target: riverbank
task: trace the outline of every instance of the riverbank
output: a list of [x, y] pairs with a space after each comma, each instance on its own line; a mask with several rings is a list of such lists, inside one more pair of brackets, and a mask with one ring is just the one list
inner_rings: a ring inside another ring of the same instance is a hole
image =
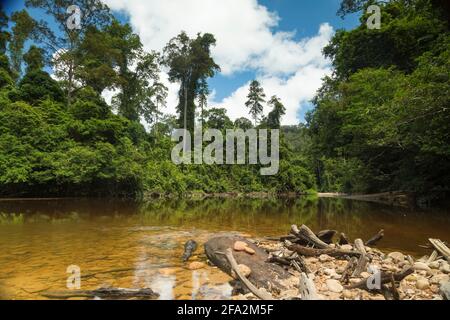
[[[450, 298], [450, 280], [449, 249], [441, 241], [431, 240], [430, 255], [424, 256], [416, 260], [411, 256], [398, 252], [384, 252], [374, 247], [384, 236], [382, 232], [364, 243], [361, 239], [356, 239], [354, 243], [350, 243], [341, 235], [339, 242], [331, 241], [336, 232], [327, 230], [314, 235], [305, 225], [300, 228], [293, 226], [292, 234], [278, 239], [272, 238], [256, 239], [233, 237], [212, 238], [205, 246], [206, 253], [210, 261], [224, 272], [241, 281], [235, 288], [234, 300], [274, 299], [289, 300], [442, 300]], [[224, 253], [216, 254], [217, 250], [225, 251], [227, 260], [223, 258]], [[314, 247], [308, 246], [314, 243]]]

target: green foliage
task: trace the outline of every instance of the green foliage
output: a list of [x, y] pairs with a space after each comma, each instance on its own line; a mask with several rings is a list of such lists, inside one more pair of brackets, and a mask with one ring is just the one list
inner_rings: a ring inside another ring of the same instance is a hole
[[312, 167], [316, 172], [320, 189], [325, 191], [368, 192], [399, 190], [415, 191], [420, 193], [445, 190], [449, 190], [449, 171], [450, 155], [449, 151], [450, 95], [450, 37], [447, 22], [441, 19], [433, 2], [417, 0], [413, 1], [390, 1], [383, 6], [382, 30], [367, 30], [364, 25], [365, 17], [361, 19], [362, 25], [355, 30], [338, 32], [325, 51], [333, 60], [335, 76], [325, 80], [314, 101], [316, 108], [308, 117], [308, 131], [311, 141], [308, 150]]
[[265, 94], [263, 89], [258, 81], [255, 80], [250, 83], [249, 93], [247, 97], [248, 99], [245, 104], [248, 109], [249, 107], [249, 114], [253, 117], [255, 126], [257, 126], [258, 121], [260, 118], [264, 108], [262, 104], [265, 102]]

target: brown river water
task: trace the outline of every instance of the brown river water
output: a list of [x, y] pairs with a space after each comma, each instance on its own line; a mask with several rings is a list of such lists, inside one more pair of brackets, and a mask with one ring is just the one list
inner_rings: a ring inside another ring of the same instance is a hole
[[257, 200], [243, 199], [175, 200], [153, 201], [144, 203], [121, 200], [62, 199], [56, 200], [0, 200], [0, 299], [43, 299], [41, 292], [66, 290], [67, 268], [74, 264], [81, 269], [81, 290], [90, 290], [102, 287], [141, 288], [149, 287], [160, 294], [160, 299], [231, 299], [230, 278], [219, 270], [209, 266], [201, 270], [192, 271], [181, 260], [184, 243], [190, 239], [194, 239], [201, 245], [190, 261], [206, 261], [202, 245], [208, 239], [223, 233], [235, 232], [256, 237], [286, 235], [292, 224], [306, 224], [314, 230], [334, 229], [347, 234], [352, 239], [359, 238], [368, 239], [384, 228], [386, 236], [378, 245], [382, 251], [400, 251], [416, 256], [427, 254], [431, 251], [420, 247], [431, 237], [450, 242], [450, 209], [423, 210], [391, 207], [377, 204], [339, 199], [301, 199]]

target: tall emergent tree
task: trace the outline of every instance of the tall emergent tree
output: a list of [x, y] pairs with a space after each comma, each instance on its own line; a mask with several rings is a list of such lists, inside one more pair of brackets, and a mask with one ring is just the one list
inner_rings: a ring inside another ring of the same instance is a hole
[[36, 27], [36, 22], [30, 16], [26, 10], [22, 10], [13, 13], [11, 17], [11, 21], [15, 24], [12, 28], [12, 35], [9, 44], [9, 50], [12, 64], [12, 68], [17, 77], [18, 77], [22, 74], [23, 51], [25, 43], [29, 38]]
[[281, 120], [282, 116], [286, 114], [286, 109], [280, 100], [277, 96], [272, 96], [268, 103], [272, 107], [272, 111], [268, 114], [267, 123], [269, 128], [276, 129], [280, 129], [281, 125]]
[[213, 35], [208, 33], [204, 34], [198, 34], [196, 38], [192, 40], [184, 31], [176, 37], [172, 39], [165, 47], [162, 61], [169, 69], [169, 81], [180, 83], [178, 111], [179, 115], [179, 126], [189, 130], [193, 130], [195, 122], [195, 101], [198, 96], [207, 93], [207, 79], [214, 76], [216, 72], [220, 71], [220, 67], [215, 62], [211, 55], [211, 47], [215, 45], [216, 41]]
[[266, 96], [263, 89], [258, 81], [255, 80], [250, 83], [249, 93], [247, 97], [248, 99], [245, 104], [249, 109], [250, 114], [254, 120], [255, 126], [257, 126], [258, 121], [260, 117], [263, 112], [264, 108], [262, 104], [265, 102], [265, 98]]
[[[26, 0], [25, 4], [27, 8], [38, 8], [44, 10], [46, 14], [55, 20], [59, 31], [53, 30], [46, 21], [42, 20], [37, 23], [34, 40], [45, 45], [48, 54], [53, 54], [53, 63], [56, 68], [56, 76], [63, 80], [67, 104], [70, 105], [77, 85], [76, 75], [82, 64], [78, 61], [79, 55], [75, 54], [79, 48], [82, 41], [83, 37], [89, 26], [95, 26], [100, 28], [108, 24], [112, 18], [108, 7], [100, 0]], [[69, 28], [67, 23], [70, 16], [67, 11], [70, 6], [76, 6], [80, 9], [81, 15], [80, 24], [79, 28]]]

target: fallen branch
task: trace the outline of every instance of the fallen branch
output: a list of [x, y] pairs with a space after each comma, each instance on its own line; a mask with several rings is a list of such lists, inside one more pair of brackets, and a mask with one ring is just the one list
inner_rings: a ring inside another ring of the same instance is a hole
[[159, 297], [159, 294], [155, 293], [152, 289], [134, 289], [112, 288], [99, 288], [101, 289], [91, 290], [92, 291], [86, 290], [62, 291], [47, 291], [40, 294], [46, 298], [55, 299], [84, 298], [113, 298], [117, 299], [134, 298], [144, 298], [155, 299]]
[[446, 260], [450, 262], [450, 250], [441, 240], [435, 239], [429, 239], [430, 242], [436, 250], [446, 258]]
[[439, 254], [436, 250], [434, 251], [433, 252], [429, 258], [426, 263], [429, 264], [435, 261], [438, 257]]
[[304, 273], [303, 272], [300, 276], [299, 287], [299, 291], [301, 295], [301, 299], [304, 300], [320, 300], [319, 296], [318, 296], [316, 288], [314, 282]]
[[348, 238], [345, 233], [341, 233], [340, 236], [339, 245], [346, 245], [350, 243], [348, 239]]
[[269, 294], [265, 292], [261, 291], [257, 288], [244, 276], [242, 274], [240, 271], [237, 263], [233, 256], [232, 249], [228, 248], [230, 249], [227, 249], [225, 255], [232, 269], [244, 285], [257, 297], [262, 300], [274, 300], [274, 298]]
[[374, 246], [380, 241], [384, 238], [384, 230], [380, 230], [379, 233], [365, 243], [366, 246]]
[[363, 241], [361, 239], [357, 239], [356, 241], [355, 239], [355, 247], [357, 251], [361, 253], [361, 255], [359, 259], [355, 269], [352, 275], [352, 277], [358, 277], [360, 276], [362, 272], [366, 271], [369, 260]]
[[[410, 275], [414, 273], [414, 269], [413, 268], [409, 268], [399, 273], [395, 274], [381, 273], [381, 280], [380, 285], [386, 284], [391, 282], [393, 277], [395, 282], [400, 282], [405, 278]], [[346, 289], [362, 289], [367, 291], [371, 291], [380, 290], [381, 288], [375, 289], [377, 288], [369, 288], [368, 286], [369, 282], [369, 278], [362, 280], [362, 281], [352, 285], [346, 287]]]
[[347, 264], [342, 274], [341, 282], [344, 284], [348, 284], [351, 277], [358, 263], [358, 259], [355, 257], [353, 257]]
[[295, 225], [294, 224], [291, 228], [291, 233], [298, 237], [299, 238], [308, 242], [314, 245], [314, 247], [321, 249], [329, 248], [329, 245], [324, 242], [317, 237], [307, 226], [303, 225], [299, 228]]
[[317, 237], [322, 241], [327, 244], [331, 244], [334, 236], [338, 233], [337, 232], [336, 230], [324, 230], [317, 233]]
[[297, 256], [291, 260], [292, 265], [296, 268], [299, 272], [309, 274], [311, 273], [311, 271], [308, 267], [306, 263], [302, 257], [295, 253], [294, 255]]
[[360, 257], [361, 253], [354, 251], [344, 250], [331, 248], [327, 249], [318, 249], [310, 248], [295, 244], [291, 244], [287, 246], [289, 250], [293, 251], [299, 254], [299, 255], [306, 256], [314, 257], [322, 255], [327, 255], [338, 258], [343, 258], [347, 256], [350, 257]]

